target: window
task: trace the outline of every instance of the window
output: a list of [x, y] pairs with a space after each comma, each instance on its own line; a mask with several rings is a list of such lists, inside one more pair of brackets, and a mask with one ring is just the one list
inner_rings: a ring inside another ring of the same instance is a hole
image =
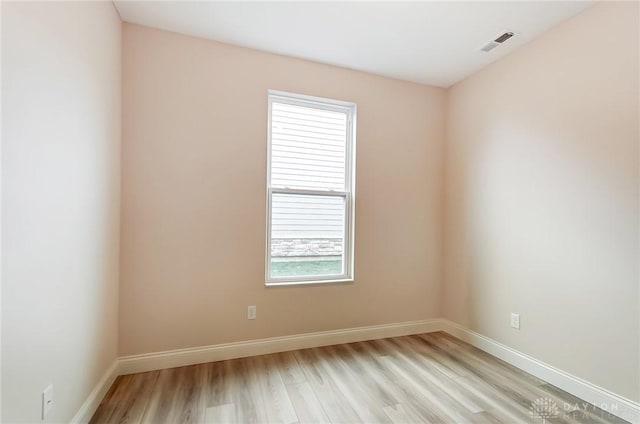
[[266, 283], [271, 285], [284, 284], [348, 281], [353, 279], [354, 177], [355, 104], [269, 90], [269, 124], [268, 145]]

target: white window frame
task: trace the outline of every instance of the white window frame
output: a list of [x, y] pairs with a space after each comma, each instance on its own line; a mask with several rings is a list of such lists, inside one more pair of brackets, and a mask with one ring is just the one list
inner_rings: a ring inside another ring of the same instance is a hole
[[[267, 163], [267, 209], [265, 279], [265, 285], [269, 286], [338, 283], [354, 282], [354, 244], [355, 194], [355, 147], [356, 115], [357, 107], [355, 103], [298, 94], [274, 90], [268, 90], [268, 140]], [[330, 111], [346, 113], [347, 121], [345, 161], [345, 191], [281, 188], [271, 187], [271, 150], [272, 146], [271, 129], [272, 106], [274, 102], [299, 106], [310, 107]], [[271, 278], [271, 230], [272, 198], [273, 194], [298, 194], [343, 197], [345, 202], [345, 221], [343, 249], [343, 275], [281, 277]]]

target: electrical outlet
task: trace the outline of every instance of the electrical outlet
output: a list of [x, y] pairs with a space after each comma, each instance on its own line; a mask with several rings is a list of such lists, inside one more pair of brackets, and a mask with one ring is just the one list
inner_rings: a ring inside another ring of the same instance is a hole
[[515, 328], [516, 329], [520, 329], [520, 315], [515, 313], [511, 313], [511, 327]]
[[256, 306], [252, 305], [253, 306], [248, 306], [247, 313], [247, 319], [250, 320], [255, 320], [256, 318], [257, 311], [256, 310]]
[[47, 415], [53, 407], [53, 385], [51, 384], [46, 387], [42, 393], [42, 420], [44, 420]]

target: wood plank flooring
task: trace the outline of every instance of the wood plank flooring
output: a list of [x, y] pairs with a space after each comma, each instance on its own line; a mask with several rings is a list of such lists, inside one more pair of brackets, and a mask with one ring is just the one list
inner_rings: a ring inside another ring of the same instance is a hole
[[93, 417], [91, 423], [394, 423], [542, 423], [544, 417], [546, 423], [622, 423], [626, 422], [593, 406], [585, 408], [583, 401], [445, 333], [430, 333], [421, 335], [369, 341], [238, 359], [122, 376], [115, 381]]

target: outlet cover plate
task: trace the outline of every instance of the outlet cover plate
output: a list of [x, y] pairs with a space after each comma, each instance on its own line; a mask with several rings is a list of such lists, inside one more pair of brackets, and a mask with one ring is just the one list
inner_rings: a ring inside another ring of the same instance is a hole
[[46, 387], [42, 393], [42, 419], [43, 421], [53, 407], [53, 385], [51, 384]]
[[515, 328], [516, 329], [520, 329], [520, 315], [515, 313], [511, 313], [511, 327]]
[[256, 318], [257, 311], [256, 310], [256, 306], [251, 305], [253, 306], [248, 306], [247, 313], [247, 319], [250, 320], [255, 320]]

